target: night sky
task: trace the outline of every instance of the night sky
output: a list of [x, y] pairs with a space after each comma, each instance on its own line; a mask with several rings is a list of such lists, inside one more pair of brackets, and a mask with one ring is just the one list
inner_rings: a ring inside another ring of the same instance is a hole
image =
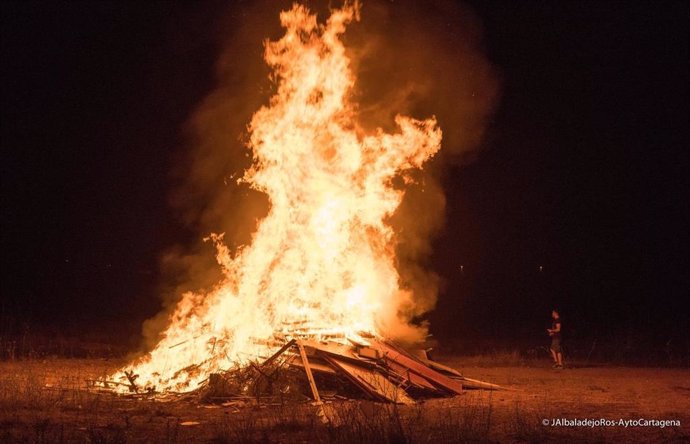
[[[450, 167], [442, 177], [447, 199], [445, 229], [436, 237], [430, 266], [444, 279], [437, 310], [429, 315], [432, 333], [446, 343], [483, 338], [506, 344], [516, 339], [531, 344], [543, 338], [551, 307], [560, 306], [571, 338], [604, 338], [616, 335], [657, 344], [688, 343], [690, 280], [688, 276], [688, 2], [470, 2], [483, 23], [485, 52], [501, 80], [501, 98], [475, 161]], [[37, 2], [1, 3], [1, 145], [2, 273], [0, 320], [17, 328], [48, 329], [84, 335], [115, 328], [125, 337], [135, 337], [143, 321], [160, 311], [160, 257], [165, 248], [202, 237], [185, 226], [169, 204], [173, 169], [187, 145], [182, 129], [194, 108], [213, 89], [220, 23], [241, 21], [244, 2]]]

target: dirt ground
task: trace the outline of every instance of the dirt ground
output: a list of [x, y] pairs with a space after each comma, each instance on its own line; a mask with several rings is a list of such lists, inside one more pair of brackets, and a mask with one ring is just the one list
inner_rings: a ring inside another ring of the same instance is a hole
[[[27, 360], [0, 363], [0, 442], [97, 442], [101, 443], [150, 442], [172, 443], [279, 442], [426, 442], [690, 442], [690, 370], [671, 369], [575, 366], [561, 370], [552, 370], [547, 362], [509, 367], [467, 367], [462, 358], [447, 358], [440, 361], [459, 369], [467, 376], [503, 385], [508, 391], [469, 391], [457, 398], [428, 400], [415, 406], [398, 407], [362, 401], [344, 401], [327, 405], [327, 412], [334, 419], [329, 427], [320, 422], [313, 405], [212, 405], [199, 403], [197, 398], [152, 400], [93, 393], [86, 390], [86, 380], [96, 378], [119, 366], [121, 362], [105, 360]], [[663, 428], [645, 421], [680, 421], [680, 427], [668, 422]], [[575, 420], [592, 420], [587, 425], [571, 425]], [[591, 424], [603, 420], [609, 421], [608, 425]]]

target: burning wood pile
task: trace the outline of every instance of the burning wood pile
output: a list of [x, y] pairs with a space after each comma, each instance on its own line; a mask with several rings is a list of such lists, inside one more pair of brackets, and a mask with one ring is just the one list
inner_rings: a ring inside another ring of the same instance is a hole
[[419, 398], [459, 395], [466, 388], [497, 388], [490, 384], [464, 378], [460, 373], [380, 338], [391, 337], [421, 340], [428, 331], [411, 321], [431, 309], [429, 301], [421, 302], [409, 280], [399, 274], [396, 253], [399, 240], [390, 220], [402, 202], [406, 189], [417, 183], [416, 172], [441, 149], [442, 133], [434, 116], [421, 120], [396, 114], [393, 131], [367, 128], [361, 121], [351, 60], [341, 38], [348, 24], [359, 19], [360, 3], [347, 1], [322, 24], [307, 7], [296, 5], [279, 15], [286, 34], [277, 41], [266, 41], [264, 57], [271, 70], [276, 94], [254, 114], [247, 128], [252, 165], [238, 182], [266, 195], [270, 204], [268, 214], [257, 224], [250, 243], [233, 250], [224, 243], [222, 234], [211, 234], [223, 278], [209, 290], [182, 293], [154, 350], [111, 374], [102, 384], [118, 392], [147, 395], [201, 393], [210, 398], [240, 399], [307, 396], [319, 403], [323, 398], [361, 396], [378, 401], [407, 404]]
[[284, 402], [288, 400], [313, 399], [317, 404], [327, 400], [365, 398], [376, 401], [410, 405], [419, 399], [435, 397], [449, 397], [461, 394], [464, 389], [499, 389], [497, 385], [463, 377], [458, 371], [428, 359], [423, 349], [416, 355], [391, 342], [373, 338], [360, 342], [351, 341], [349, 345], [333, 341], [320, 341], [305, 339], [293, 339], [284, 344], [277, 352], [263, 362], [221, 373], [212, 374], [202, 390], [206, 399], [211, 401], [253, 399]]

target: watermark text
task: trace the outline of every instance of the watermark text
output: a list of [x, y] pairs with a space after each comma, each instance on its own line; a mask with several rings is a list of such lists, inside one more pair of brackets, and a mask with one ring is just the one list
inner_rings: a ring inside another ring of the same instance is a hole
[[571, 418], [561, 417], [559, 418], [545, 418], [541, 421], [543, 426], [552, 427], [586, 427], [590, 428], [609, 427], [622, 427], [626, 428], [643, 427], [663, 428], [670, 427], [681, 427], [681, 420], [673, 419], [661, 419], [639, 418], [624, 419], [622, 418], [615, 419], [599, 418]]

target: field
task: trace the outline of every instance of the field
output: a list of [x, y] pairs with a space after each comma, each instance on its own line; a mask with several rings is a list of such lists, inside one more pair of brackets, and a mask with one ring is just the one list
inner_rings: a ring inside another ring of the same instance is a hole
[[[327, 404], [327, 412], [333, 422], [324, 426], [315, 413], [317, 408], [309, 404], [263, 405], [203, 404], [196, 398], [157, 401], [94, 393], [86, 390], [86, 380], [98, 377], [119, 366], [122, 361], [98, 359], [35, 359], [0, 362], [0, 442], [184, 443], [357, 442], [384, 443], [478, 442], [556, 442], [569, 441], [592, 442], [690, 442], [690, 372], [686, 369], [670, 369], [582, 366], [553, 371], [547, 361], [503, 364], [489, 360], [448, 357], [440, 361], [459, 369], [467, 376], [504, 385], [509, 391], [469, 391], [455, 398], [429, 400], [414, 406], [394, 406], [361, 401], [345, 401]], [[680, 426], [554, 426], [541, 424], [560, 418], [572, 419], [642, 420], [680, 420]]]

